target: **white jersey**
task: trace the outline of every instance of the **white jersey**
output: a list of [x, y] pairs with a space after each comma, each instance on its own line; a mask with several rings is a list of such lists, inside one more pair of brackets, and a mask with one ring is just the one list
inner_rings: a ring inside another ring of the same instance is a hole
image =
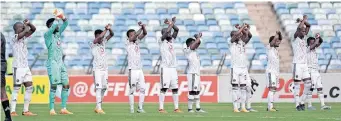
[[137, 70], [142, 69], [141, 57], [139, 44], [139, 40], [138, 39], [135, 43], [133, 42], [129, 42], [129, 40], [127, 40], [126, 48], [128, 55], [128, 69], [130, 69]]
[[190, 47], [186, 47], [185, 49], [184, 47], [184, 51], [186, 56], [188, 60], [189, 65], [188, 72], [186, 73], [195, 74], [200, 74], [200, 59], [198, 53], [197, 55], [197, 50], [191, 50]]
[[15, 34], [15, 37], [12, 39], [13, 43], [13, 67], [18, 68], [26, 68], [30, 67], [28, 65], [28, 51], [27, 46], [26, 37], [21, 38], [23, 39], [18, 40], [18, 34]]
[[307, 63], [309, 68], [316, 69], [318, 70], [319, 68], [318, 60], [318, 56], [316, 50], [314, 49], [312, 50], [308, 49], [307, 56]]
[[103, 40], [101, 44], [90, 42], [91, 50], [92, 50], [92, 54], [94, 58], [93, 63], [93, 69], [96, 70], [101, 70], [106, 71], [108, 68], [106, 52], [106, 49], [105, 49], [107, 41], [106, 38], [103, 38]]
[[306, 64], [307, 62], [307, 44], [305, 40], [306, 39], [300, 39], [298, 36], [293, 42], [293, 48], [294, 54], [293, 63], [300, 64]]
[[277, 48], [273, 47], [270, 47], [270, 45], [267, 45], [267, 66], [266, 71], [269, 72], [277, 73], [278, 75], [279, 71], [279, 56]]
[[231, 51], [231, 62], [232, 68], [237, 67], [247, 67], [248, 63], [247, 54], [246, 56], [245, 47], [245, 43], [243, 41], [239, 40], [238, 43], [231, 43], [231, 47], [230, 45]]
[[169, 41], [165, 40], [160, 43], [160, 51], [162, 59], [161, 65], [162, 69], [163, 67], [166, 68], [176, 68], [177, 64], [176, 54], [174, 50], [174, 47], [172, 42], [167, 42]]

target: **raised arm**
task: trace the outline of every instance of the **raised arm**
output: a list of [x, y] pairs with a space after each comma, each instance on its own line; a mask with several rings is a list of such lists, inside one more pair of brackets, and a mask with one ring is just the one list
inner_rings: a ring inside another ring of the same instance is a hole
[[312, 50], [318, 47], [322, 44], [323, 41], [321, 37], [320, 38], [320, 34], [316, 34], [315, 36], [315, 40], [313, 44], [309, 46], [311, 47], [308, 49]]
[[62, 20], [63, 20], [63, 24], [61, 25], [60, 29], [59, 33], [60, 32], [61, 35], [67, 27], [68, 25], [68, 19], [64, 17]]
[[111, 28], [111, 24], [109, 24], [110, 26], [109, 25], [107, 30], [109, 31], [109, 34], [106, 38], [106, 40], [110, 40], [114, 35], [114, 33]]
[[102, 42], [104, 37], [108, 30], [106, 28], [99, 36], [95, 38], [93, 42], [94, 44], [99, 43], [101, 43]]
[[250, 27], [247, 23], [246, 26], [244, 30], [243, 31], [243, 35], [245, 35], [242, 40], [246, 45], [250, 40], [251, 40], [252, 36], [251, 32], [249, 31]]
[[[137, 39], [138, 39], [139, 36], [142, 32], [142, 26], [136, 33], [134, 36], [131, 36], [129, 37], [129, 41], [133, 41]], [[143, 23], [139, 22], [138, 22], [139, 25]]]
[[28, 26], [24, 25], [24, 31], [17, 33], [16, 32], [17, 36], [17, 40], [19, 40], [25, 37], [26, 35], [30, 30], [30, 28]]
[[162, 40], [166, 39], [168, 33], [171, 32], [171, 28], [172, 29], [174, 25], [172, 21], [171, 23], [167, 18], [164, 22], [166, 24], [168, 24], [168, 28], [167, 28], [166, 32], [164, 32], [161, 38]]
[[[300, 35], [299, 34], [302, 30], [302, 29], [306, 28], [304, 27], [305, 23], [305, 22], [307, 18], [307, 17], [308, 16], [304, 15], [302, 20], [299, 18], [297, 18], [296, 23], [300, 23], [299, 24], [296, 31], [294, 35], [294, 38], [296, 38]], [[310, 29], [310, 26], [309, 27]]]
[[195, 40], [193, 44], [190, 45], [190, 49], [193, 50], [195, 50], [197, 47], [198, 49], [198, 47], [200, 44], [201, 43], [200, 38], [202, 37], [202, 33], [200, 31], [200, 33], [195, 35], [196, 40]]
[[31, 23], [30, 22], [28, 19], [25, 19], [23, 23], [28, 26], [25, 27], [29, 26], [30, 30], [27, 32], [25, 36], [28, 37], [32, 35], [36, 30], [36, 27]]
[[56, 18], [50, 28], [48, 28], [48, 30], [44, 35], [44, 37], [52, 36], [55, 30], [58, 25], [58, 22], [56, 20]]
[[306, 21], [308, 20], [305, 20], [304, 23], [306, 27], [305, 29], [306, 33], [304, 34], [308, 35], [311, 25]]
[[276, 36], [275, 34], [274, 38], [270, 43], [270, 45], [275, 45], [278, 40], [281, 41], [282, 40], [282, 36], [280, 31], [276, 31]]
[[141, 26], [140, 24], [142, 31], [142, 35], [141, 33], [138, 37], [139, 40], [142, 40], [147, 34], [146, 25], [141, 23]]
[[244, 25], [241, 27], [237, 27], [237, 26], [235, 27], [240, 29], [237, 31], [232, 31], [230, 35], [231, 37], [231, 43], [238, 41], [238, 40], [242, 34], [243, 29], [245, 26]]
[[179, 31], [179, 28], [175, 25], [176, 21], [176, 17], [174, 17], [172, 18], [173, 28], [174, 32], [173, 32], [172, 36], [175, 40], [176, 39]]

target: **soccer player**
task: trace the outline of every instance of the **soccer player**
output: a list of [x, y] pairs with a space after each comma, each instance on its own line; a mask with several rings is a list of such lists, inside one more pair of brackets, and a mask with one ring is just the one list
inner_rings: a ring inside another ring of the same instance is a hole
[[[62, 50], [61, 41], [61, 35], [64, 31], [68, 25], [68, 20], [63, 14], [62, 17], [51, 18], [47, 20], [46, 25], [48, 27], [48, 31], [44, 34], [45, 44], [48, 50], [48, 59], [46, 64], [47, 68], [48, 76], [50, 81], [51, 87], [50, 91], [49, 100], [50, 115], [57, 115], [54, 108], [56, 89], [57, 89], [57, 85], [61, 85], [63, 86], [62, 90], [61, 95], [62, 100], [61, 105], [62, 108], [60, 114], [74, 114], [66, 109], [66, 103], [68, 99], [69, 87], [69, 81], [66, 67], [62, 59], [63, 54]], [[62, 19], [63, 23], [59, 29], [58, 23], [59, 19]]]
[[312, 82], [312, 86], [307, 95], [308, 105], [307, 109], [310, 110], [316, 110], [316, 108], [312, 106], [311, 100], [312, 96], [312, 93], [314, 89], [317, 89], [317, 93], [320, 100], [321, 106], [321, 110], [329, 110], [332, 108], [329, 106], [325, 105], [324, 99], [323, 88], [321, 78], [319, 71], [318, 56], [316, 51], [316, 47], [317, 48], [322, 44], [323, 40], [320, 36], [320, 34], [316, 34], [315, 37], [310, 37], [307, 39], [308, 49], [308, 53], [307, 60], [310, 75]]
[[135, 30], [131, 29], [127, 31], [127, 42], [128, 40], [126, 47], [128, 55], [128, 67], [129, 71], [128, 80], [130, 89], [129, 94], [130, 113], [134, 113], [134, 92], [139, 89], [139, 101], [137, 113], [146, 113], [143, 109], [143, 105], [145, 96], [145, 82], [144, 75], [142, 70], [142, 66], [141, 59], [139, 43], [147, 34], [147, 33], [145, 25], [140, 22], [138, 22], [138, 24], [141, 28], [136, 32]]
[[[296, 111], [301, 111], [305, 110], [305, 106], [304, 103], [300, 104], [301, 100], [304, 102], [307, 96], [312, 84], [311, 81], [309, 74], [307, 62], [307, 44], [304, 38], [305, 38], [308, 33], [310, 28], [310, 24], [307, 22], [307, 18], [308, 19], [306, 15], [304, 15], [302, 20], [297, 18], [297, 22], [299, 22], [299, 24], [296, 31], [294, 35], [293, 46], [294, 55], [293, 60], [293, 70], [294, 86], [294, 90], [293, 90], [296, 107]], [[300, 86], [300, 82], [303, 81], [304, 83], [304, 89], [303, 94], [300, 99], [300, 96], [299, 98]]]
[[[231, 72], [232, 78], [231, 82], [232, 86], [232, 97], [234, 109], [234, 112], [249, 112], [245, 107], [247, 94], [247, 86], [248, 82], [251, 82], [250, 76], [249, 76], [247, 67], [248, 63], [247, 57], [245, 51], [245, 43], [247, 39], [242, 39], [246, 36], [243, 37], [244, 32], [247, 27], [247, 26], [248, 25], [244, 24], [240, 27], [236, 27], [240, 29], [237, 31], [232, 31], [231, 34], [231, 45], [230, 50], [232, 55], [231, 56]], [[239, 100], [241, 103], [241, 110], [239, 111], [238, 106]]]
[[16, 112], [17, 97], [22, 84], [25, 86], [24, 107], [22, 115], [27, 116], [32, 116], [37, 115], [29, 111], [29, 102], [30, 104], [33, 88], [32, 75], [28, 65], [28, 60], [27, 55], [28, 57], [27, 42], [27, 37], [31, 36], [35, 31], [36, 30], [35, 25], [31, 24], [29, 20], [25, 19], [22, 24], [21, 22], [16, 22], [13, 26], [15, 33], [13, 40], [13, 52], [14, 56], [13, 67], [14, 72], [13, 79], [13, 84], [14, 82], [11, 103], [11, 115], [14, 116], [19, 116]]
[[7, 68], [6, 57], [6, 41], [4, 35], [1, 33], [0, 32], [1, 36], [1, 93], [0, 95], [2, 107], [4, 111], [5, 115], [5, 120], [3, 121], [12, 121], [10, 113], [10, 110], [8, 97], [6, 91], [6, 80], [5, 76]]
[[200, 45], [201, 41], [200, 38], [202, 37], [202, 33], [200, 33], [195, 35], [194, 34], [195, 39], [191, 38], [188, 38], [186, 41], [186, 48], [184, 48], [185, 55], [186, 55], [188, 60], [189, 66], [187, 74], [188, 86], [188, 92], [189, 90], [188, 97], [188, 112], [193, 113], [194, 113], [193, 109], [192, 108], [193, 103], [197, 104], [196, 105], [196, 112], [206, 112], [200, 108], [200, 92], [201, 88], [200, 81], [200, 61], [198, 53], [197, 55], [197, 50]]
[[[99, 29], [95, 30], [94, 34], [95, 38], [91, 43], [90, 41], [90, 45], [92, 52], [92, 54], [94, 58], [93, 65], [94, 69], [93, 73], [95, 85], [96, 99], [96, 104], [95, 113], [101, 114], [105, 114], [105, 113], [102, 109], [102, 104], [105, 92], [107, 88], [108, 73], [108, 69], [106, 53], [105, 48], [107, 42], [114, 34], [111, 28], [111, 25], [109, 24], [105, 26], [105, 30], [104, 31]], [[105, 37], [104, 37], [108, 31], [109, 31], [109, 35]]]
[[269, 43], [267, 46], [267, 62], [266, 75], [268, 82], [267, 86], [269, 90], [268, 95], [268, 104], [267, 111], [277, 111], [274, 107], [273, 105], [274, 101], [274, 96], [277, 88], [279, 77], [279, 62], [278, 48], [281, 42], [282, 38], [281, 32], [279, 31], [277, 31], [275, 36], [271, 36], [269, 39]]
[[[181, 111], [178, 106], [179, 101], [178, 90], [178, 77], [176, 69], [177, 63], [176, 57], [176, 53], [174, 51], [173, 43], [175, 39], [177, 36], [179, 30], [177, 26], [175, 25], [176, 19], [174, 16], [171, 21], [167, 19], [165, 19], [164, 24], [168, 24], [168, 28], [166, 28], [162, 29], [161, 34], [162, 34], [160, 46], [160, 50], [162, 59], [161, 66], [161, 70], [160, 83], [161, 89], [159, 97], [159, 104], [160, 104], [159, 108], [159, 112], [162, 113], [167, 113], [164, 109], [164, 105], [165, 93], [166, 93], [168, 89], [172, 89], [174, 105], [175, 109], [174, 112], [178, 113], [183, 111]], [[172, 35], [171, 31], [172, 27], [174, 31]]]

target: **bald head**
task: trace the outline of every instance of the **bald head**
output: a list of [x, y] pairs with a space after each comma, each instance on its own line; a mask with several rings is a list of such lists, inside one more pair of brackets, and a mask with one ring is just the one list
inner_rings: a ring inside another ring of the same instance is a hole
[[[172, 40], [171, 30], [170, 32], [167, 32], [167, 29], [169, 28], [163, 28], [161, 31], [161, 33], [164, 38], [164, 39], [168, 40]], [[163, 42], [163, 39], [162, 40]]]
[[13, 28], [16, 33], [24, 31], [25, 26], [24, 25], [24, 24], [20, 22], [16, 22], [13, 26]]

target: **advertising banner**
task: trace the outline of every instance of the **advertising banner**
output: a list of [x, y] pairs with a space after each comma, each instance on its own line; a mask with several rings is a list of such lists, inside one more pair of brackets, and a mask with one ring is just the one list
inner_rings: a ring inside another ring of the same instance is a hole
[[[328, 102], [341, 102], [341, 78], [340, 74], [334, 73], [329, 73], [327, 74], [321, 74], [322, 81], [324, 94], [325, 94], [325, 101]], [[276, 94], [274, 94], [278, 97], [274, 99], [277, 102], [292, 102], [294, 101], [293, 92], [292, 94], [293, 86], [292, 74], [280, 74], [279, 85]], [[259, 84], [259, 86], [254, 87], [256, 91], [255, 92], [252, 98], [253, 102], [267, 102], [267, 98], [268, 90], [266, 86], [267, 82], [266, 75], [264, 74], [251, 74], [251, 76], [255, 79], [256, 79]], [[231, 95], [231, 88], [230, 79], [231, 79], [230, 75], [221, 75], [223, 76], [219, 76], [218, 91], [219, 96], [218, 102], [232, 102]], [[318, 102], [319, 101], [315, 89], [313, 93], [313, 97], [312, 101], [314, 102]], [[302, 82], [301, 86], [301, 90], [300, 94], [302, 94], [304, 87]]]

